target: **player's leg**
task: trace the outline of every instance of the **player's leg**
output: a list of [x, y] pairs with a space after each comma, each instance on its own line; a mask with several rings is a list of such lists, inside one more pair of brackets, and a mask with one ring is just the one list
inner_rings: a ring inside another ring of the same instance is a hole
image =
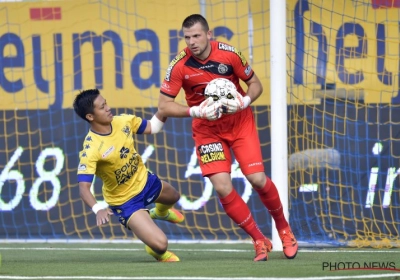
[[155, 207], [150, 210], [150, 214], [151, 218], [155, 219], [164, 220], [173, 223], [180, 223], [184, 221], [184, 216], [177, 209], [173, 208], [174, 204], [179, 200], [180, 196], [179, 192], [170, 184], [164, 181], [161, 181], [162, 185], [162, 189], [159, 196], [155, 201]]
[[179, 259], [174, 255], [167, 251], [168, 241], [166, 236], [150, 217], [147, 209], [145, 203], [148, 199], [157, 195], [158, 195], [160, 189], [154, 188], [152, 185], [152, 180], [148, 180], [142, 191], [135, 196], [129, 199], [121, 205], [114, 206], [110, 206], [110, 208], [123, 226], [130, 230], [142, 241], [146, 244], [146, 251], [158, 260], [161, 261], [178, 261]]
[[258, 133], [255, 126], [253, 115], [250, 113], [246, 119], [246, 123], [242, 123], [242, 129], [232, 147], [235, 156], [241, 167], [241, 170], [258, 194], [262, 202], [269, 212], [275, 221], [276, 227], [282, 240], [284, 249], [285, 256], [288, 258], [294, 258], [297, 253], [298, 244], [284, 215], [283, 209], [277, 188], [270, 178], [265, 175], [263, 162]]
[[151, 219], [155, 219], [164, 220], [173, 223], [179, 223], [184, 221], [184, 216], [176, 209], [172, 208], [175, 203], [179, 200], [180, 196], [179, 192], [168, 183], [160, 180], [157, 175], [150, 172], [148, 174], [148, 179], [146, 185], [148, 187], [146, 192], [145, 192], [143, 201], [145, 206], [146, 206], [154, 202], [156, 206], [149, 210]]
[[128, 222], [128, 226], [132, 231], [135, 235], [138, 238], [146, 245], [145, 248], [147, 253], [154, 257], [157, 261], [164, 262], [175, 262], [180, 260], [173, 252], [167, 251], [168, 245], [168, 241], [166, 236], [162, 230], [158, 227], [150, 217], [146, 210], [138, 210], [129, 218]]
[[[197, 148], [197, 155], [203, 176], [209, 178], [227, 215], [253, 239], [256, 244], [265, 244], [266, 237], [262, 234], [253, 218], [247, 205], [233, 187], [230, 175], [232, 158], [229, 146], [224, 139], [220, 138], [217, 133], [212, 133], [214, 131], [206, 130], [202, 127], [193, 126], [193, 132], [195, 144]], [[268, 257], [267, 252], [267, 246], [263, 246], [256, 254], [255, 261], [266, 261]], [[226, 125], [222, 123], [222, 127], [213, 128], [218, 131], [222, 130], [226, 130]]]
[[[277, 188], [270, 178], [265, 175], [266, 174], [262, 172], [258, 173], [250, 174], [246, 176], [249, 181], [254, 187], [258, 194], [262, 202], [268, 210], [274, 220], [281, 240], [283, 245], [283, 252], [287, 258], [292, 259], [297, 255], [298, 248], [298, 244], [296, 239], [292, 231], [290, 226], [285, 218], [282, 205]], [[258, 185], [253, 182], [264, 181], [258, 177], [265, 178], [265, 184], [258, 184], [264, 187], [259, 188], [255, 187]]]
[[229, 173], [220, 173], [216, 174], [213, 174], [209, 177], [218, 195], [220, 201], [227, 215], [253, 239], [254, 248], [256, 252], [254, 261], [268, 261], [268, 254], [266, 254], [272, 250], [272, 244], [269, 240], [260, 230], [252, 215], [248, 206], [237, 192], [232, 185], [231, 178]]

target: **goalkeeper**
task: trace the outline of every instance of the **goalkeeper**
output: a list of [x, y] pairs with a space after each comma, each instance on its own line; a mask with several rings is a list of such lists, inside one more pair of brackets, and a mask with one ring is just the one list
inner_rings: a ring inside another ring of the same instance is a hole
[[[297, 253], [298, 245], [290, 226], [284, 216], [283, 209], [277, 189], [273, 182], [265, 174], [259, 139], [252, 110], [249, 105], [261, 95], [263, 89], [260, 81], [241, 53], [235, 48], [227, 44], [212, 40], [212, 34], [205, 18], [197, 13], [187, 17], [182, 24], [183, 34], [187, 47], [172, 60], [168, 68], [160, 90], [158, 109], [161, 114], [166, 117], [193, 117], [192, 126], [193, 137], [197, 151], [197, 155], [203, 176], [208, 177], [212, 183], [218, 195], [220, 201], [227, 215], [252, 238], [255, 250], [254, 261], [268, 261], [268, 252], [272, 250], [272, 243], [259, 229], [247, 205], [233, 187], [230, 174], [232, 161], [231, 150], [239, 163], [241, 170], [258, 194], [261, 200], [273, 218], [283, 245], [283, 251], [286, 257], [290, 259], [294, 258]], [[204, 90], [208, 83], [215, 78], [226, 78], [234, 83], [238, 91], [234, 100], [226, 99], [214, 102], [211, 97], [204, 101]], [[183, 87], [188, 107], [177, 103], [175, 98]], [[222, 147], [219, 153], [223, 153], [223, 157], [212, 157], [207, 154], [214, 152], [210, 147]], [[244, 81], [247, 85], [247, 94], [240, 86], [239, 79]]]
[[[180, 194], [168, 183], [160, 180], [157, 176], [146, 169], [141, 157], [134, 148], [134, 134], [145, 134], [156, 133], [161, 130], [166, 119], [162, 119], [158, 112], [149, 121], [133, 115], [122, 115], [114, 117], [106, 101], [97, 89], [81, 91], [76, 97], [73, 104], [74, 110], [79, 116], [90, 124], [90, 129], [84, 140], [83, 149], [79, 154], [78, 179], [81, 198], [92, 210], [96, 215], [97, 226], [109, 222], [109, 216], [114, 214], [118, 217], [121, 224], [132, 231], [145, 245], [146, 251], [157, 260], [163, 262], [175, 262], [180, 260], [174, 253], [167, 251], [168, 241], [163, 231], [154, 223], [153, 219], [165, 220], [174, 223], [181, 223], [184, 219], [183, 215], [171, 207], [180, 199]], [[105, 209], [97, 202], [90, 189], [95, 174], [103, 181], [102, 194], [110, 209]], [[155, 207], [148, 211], [145, 206], [155, 202]]]

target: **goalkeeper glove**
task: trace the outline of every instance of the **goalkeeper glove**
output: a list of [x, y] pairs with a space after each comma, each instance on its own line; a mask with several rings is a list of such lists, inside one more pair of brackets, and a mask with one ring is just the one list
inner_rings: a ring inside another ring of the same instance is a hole
[[248, 96], [244, 96], [244, 97], [238, 92], [233, 93], [234, 99], [223, 99], [221, 100], [222, 108], [223, 113], [231, 114], [244, 109], [248, 107], [250, 105], [251, 101], [250, 97]]
[[189, 108], [189, 114], [191, 117], [198, 118], [206, 119], [211, 121], [219, 119], [222, 115], [221, 103], [220, 101], [214, 102], [213, 98], [211, 97], [210, 97], [205, 100], [198, 106], [194, 106]]

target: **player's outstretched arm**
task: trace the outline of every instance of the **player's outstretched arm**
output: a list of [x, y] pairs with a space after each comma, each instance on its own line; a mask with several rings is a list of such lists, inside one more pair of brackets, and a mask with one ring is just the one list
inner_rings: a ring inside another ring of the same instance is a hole
[[99, 226], [108, 222], [109, 222], [109, 216], [113, 214], [111, 210], [107, 208], [105, 209], [99, 204], [97, 202], [95, 198], [91, 192], [90, 191], [91, 183], [87, 182], [79, 182], [79, 187], [80, 195], [81, 199], [85, 202], [85, 204], [89, 206], [96, 215], [97, 226], [98, 225]]
[[158, 110], [155, 115], [147, 122], [147, 125], [143, 133], [144, 134], [153, 134], [157, 133], [161, 131], [167, 118], [162, 116]]

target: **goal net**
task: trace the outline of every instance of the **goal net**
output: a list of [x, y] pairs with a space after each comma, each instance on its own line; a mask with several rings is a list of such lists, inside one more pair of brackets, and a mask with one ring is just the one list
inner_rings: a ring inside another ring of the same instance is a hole
[[391, 247], [398, 246], [400, 204], [399, 206], [400, 106], [399, 83], [399, 1], [311, 1], [303, 0], [292, 4], [288, 13], [288, 81], [289, 105], [288, 109], [289, 145], [289, 163], [291, 222], [303, 238], [353, 246]]

